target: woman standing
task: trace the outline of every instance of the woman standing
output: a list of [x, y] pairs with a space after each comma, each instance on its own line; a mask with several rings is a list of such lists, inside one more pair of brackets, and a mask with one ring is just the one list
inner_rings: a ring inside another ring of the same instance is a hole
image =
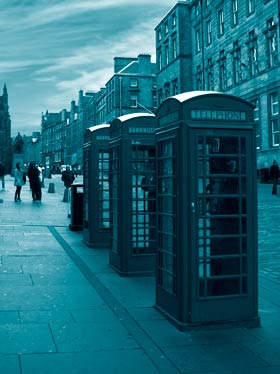
[[23, 175], [25, 174], [21, 168], [19, 163], [16, 163], [16, 166], [14, 174], [15, 179], [14, 184], [16, 186], [15, 197], [14, 196], [15, 202], [21, 201], [20, 195], [21, 193], [21, 189], [24, 184], [25, 184]]

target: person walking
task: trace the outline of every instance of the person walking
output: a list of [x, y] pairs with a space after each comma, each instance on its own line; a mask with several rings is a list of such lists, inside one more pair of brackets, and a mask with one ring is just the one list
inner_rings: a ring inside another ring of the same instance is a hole
[[0, 160], [0, 178], [2, 182], [2, 189], [5, 189], [5, 169], [4, 165]]
[[71, 170], [69, 165], [67, 165], [65, 171], [63, 171], [62, 176], [61, 178], [64, 183], [64, 186], [69, 189], [74, 181], [75, 179], [75, 177], [73, 171]]
[[22, 186], [25, 184], [24, 179], [24, 173], [20, 166], [20, 163], [16, 163], [16, 167], [14, 173], [14, 177], [15, 179], [14, 184], [16, 187], [15, 196], [14, 198], [15, 202], [21, 201], [20, 195], [21, 193]]
[[36, 166], [34, 162], [31, 162], [29, 165], [27, 173], [27, 175], [29, 179], [30, 187], [32, 191], [32, 195], [33, 201], [41, 201], [42, 195], [41, 187], [40, 172], [38, 168]]
[[272, 191], [272, 193], [273, 195], [277, 195], [277, 184], [280, 174], [280, 172], [278, 164], [276, 160], [274, 158], [272, 166], [270, 167], [269, 174], [273, 184]]

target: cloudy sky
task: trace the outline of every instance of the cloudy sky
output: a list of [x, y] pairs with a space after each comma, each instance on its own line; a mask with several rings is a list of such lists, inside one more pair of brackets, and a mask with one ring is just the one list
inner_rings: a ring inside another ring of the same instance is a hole
[[0, 0], [1, 17], [0, 26], [0, 95], [5, 82], [8, 88], [10, 112], [12, 123], [12, 136], [19, 131], [23, 135], [31, 135], [32, 131], [40, 131], [41, 114], [47, 110], [51, 112], [58, 112], [65, 108], [69, 110], [71, 100], [77, 100], [79, 90], [90, 91], [96, 91], [103, 87], [113, 73], [113, 57], [118, 56], [136, 57], [141, 53], [149, 53], [155, 62], [155, 27], [178, 0]]

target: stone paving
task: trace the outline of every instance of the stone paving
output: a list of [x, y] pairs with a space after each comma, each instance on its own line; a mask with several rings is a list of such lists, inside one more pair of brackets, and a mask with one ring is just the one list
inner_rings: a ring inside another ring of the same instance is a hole
[[[108, 265], [108, 250], [96, 250], [86, 247], [82, 241], [82, 233], [69, 231], [68, 204], [62, 202], [64, 189], [59, 175], [51, 180], [46, 180], [42, 203], [33, 203], [28, 185], [23, 187], [22, 202], [16, 204], [13, 200], [14, 190], [12, 178], [6, 178], [6, 191], [0, 191], [0, 196], [4, 201], [0, 206], [0, 374], [66, 374], [147, 373], [183, 373], [258, 374], [263, 373], [272, 374], [280, 372], [280, 326], [279, 322], [280, 302], [280, 271], [279, 227], [280, 197], [271, 195], [271, 185], [258, 185], [259, 247], [259, 306], [262, 328], [249, 329], [241, 328], [208, 328], [184, 332], [179, 331], [154, 309], [155, 295], [155, 279], [151, 277], [121, 278]], [[55, 194], [48, 193], [48, 183], [55, 183]]]

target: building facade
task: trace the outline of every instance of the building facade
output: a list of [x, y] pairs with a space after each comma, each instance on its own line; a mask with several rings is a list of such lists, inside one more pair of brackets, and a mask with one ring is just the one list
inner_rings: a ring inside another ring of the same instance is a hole
[[[274, 158], [280, 162], [280, 120], [279, 116], [280, 96], [279, 24], [280, 0], [194, 0], [192, 1], [180, 1], [169, 11], [156, 28], [157, 67], [158, 103], [167, 96], [176, 94], [176, 90], [164, 90], [167, 86], [172, 87], [171, 80], [178, 76], [177, 93], [193, 90], [209, 90], [229, 93], [243, 98], [253, 103], [255, 107], [257, 158], [258, 169], [267, 168], [271, 165]], [[182, 60], [185, 66], [187, 77], [181, 73], [180, 64], [174, 57], [173, 47], [177, 38], [177, 59]], [[180, 50], [185, 48], [185, 54], [181, 55]], [[186, 59], [186, 54], [191, 57]]]
[[12, 152], [11, 129], [11, 121], [9, 112], [8, 97], [8, 93], [6, 83], [3, 88], [3, 94], [0, 98], [0, 161], [4, 164], [6, 172], [10, 172], [12, 168]]
[[41, 133], [39, 132], [33, 132], [31, 136], [27, 136], [25, 135], [23, 136], [24, 148], [24, 158], [23, 163], [24, 161], [25, 166], [28, 166], [30, 162], [34, 162], [37, 164], [41, 164], [42, 162], [42, 152]]
[[[113, 75], [106, 84], [106, 111], [105, 122], [108, 123], [121, 115], [145, 111], [153, 113], [155, 110], [157, 105], [156, 94], [156, 64], [151, 62], [151, 55], [147, 54], [140, 54], [137, 58], [119, 57], [114, 57], [114, 73]], [[104, 109], [104, 96], [100, 95], [100, 101], [95, 102], [97, 106]], [[100, 103], [102, 100], [102, 106]]]
[[47, 110], [45, 114], [42, 114], [41, 130], [42, 140], [42, 165], [53, 172], [59, 171], [61, 166], [65, 164], [66, 142], [66, 127], [69, 122], [69, 112], [64, 109], [58, 113], [49, 113]]
[[159, 104], [168, 97], [184, 92], [193, 90], [192, 59], [192, 46], [191, 17], [192, 1], [178, 1], [176, 5], [167, 13], [155, 28], [156, 38], [156, 51], [157, 79], [156, 83], [157, 89], [157, 103]]

